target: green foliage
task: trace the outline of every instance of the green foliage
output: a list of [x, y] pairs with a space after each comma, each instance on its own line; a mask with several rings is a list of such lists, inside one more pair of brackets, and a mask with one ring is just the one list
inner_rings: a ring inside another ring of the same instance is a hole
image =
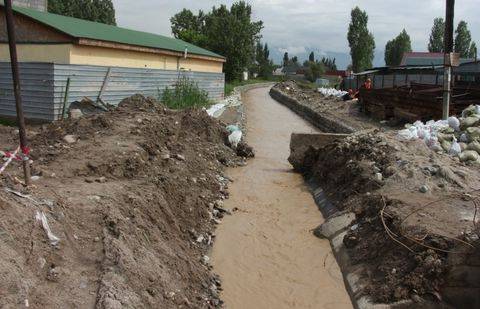
[[256, 63], [253, 70], [255, 74], [256, 72], [259, 78], [270, 78], [273, 74], [274, 66], [273, 61], [269, 59], [270, 53], [268, 46], [268, 44], [262, 45], [261, 42], [257, 42], [255, 56], [255, 61]]
[[0, 118], [0, 126], [7, 126], [11, 127], [16, 126], [16, 122], [12, 120], [4, 118]]
[[78, 18], [91, 21], [112, 25], [116, 25], [115, 15], [115, 11], [112, 0], [48, 0], [48, 12], [61, 15]]
[[251, 79], [244, 81], [237, 81], [239, 80], [229, 82], [225, 84], [225, 96], [228, 96], [232, 94], [234, 89], [235, 88], [239, 86], [262, 83], [271, 82], [277, 82], [284, 81], [283, 77], [273, 77], [273, 76], [267, 79], [261, 78]]
[[477, 59], [478, 53], [477, 47], [475, 42], [472, 42], [470, 48], [469, 55], [468, 57], [472, 59]]
[[313, 82], [315, 82], [321, 75], [325, 73], [325, 68], [322, 62], [309, 62], [309, 65], [305, 72], [305, 77], [308, 81]]
[[283, 61], [283, 65], [286, 66], [288, 65], [289, 61], [290, 61], [288, 52], [285, 52], [284, 54]]
[[373, 35], [367, 28], [368, 20], [368, 16], [366, 12], [361, 10], [359, 7], [355, 7], [351, 12], [351, 21], [349, 25], [348, 36], [348, 40], [351, 51], [350, 52], [352, 59], [352, 67], [355, 72], [360, 72], [372, 67], [372, 62], [374, 58], [375, 43]]
[[335, 58], [331, 59], [332, 58], [322, 57], [321, 62], [324, 66], [326, 70], [331, 71], [337, 71], [336, 60]]
[[310, 62], [314, 62], [315, 60], [315, 56], [313, 51], [312, 51], [309, 56], [309, 60]]
[[207, 38], [204, 33], [205, 21], [206, 16], [201, 9], [197, 15], [193, 14], [190, 10], [184, 9], [175, 15], [170, 19], [172, 32], [175, 38], [200, 46], [206, 46], [207, 42]]
[[207, 106], [211, 104], [211, 102], [206, 91], [200, 89], [197, 84], [193, 82], [186, 77], [183, 77], [178, 80], [173, 89], [167, 87], [164, 91], [160, 99], [163, 104], [172, 109], [180, 109], [192, 107], [202, 107]]
[[404, 28], [403, 30], [396, 38], [392, 40], [387, 42], [385, 49], [385, 62], [387, 66], [395, 66], [400, 65], [403, 57], [404, 53], [412, 51], [411, 44], [411, 40], [408, 34]]
[[428, 48], [429, 52], [444, 52], [444, 41], [445, 27], [445, 23], [443, 18], [439, 17], [434, 19], [434, 23], [431, 32], [429, 40]]
[[227, 58], [224, 68], [227, 81], [231, 81], [236, 79], [240, 79], [242, 74], [246, 69], [251, 68], [255, 57], [255, 47], [260, 38], [260, 33], [263, 27], [263, 21], [256, 22], [252, 21], [252, 7], [244, 1], [237, 1], [229, 9], [224, 5], [212, 8], [211, 12], [203, 13], [201, 10], [198, 15], [194, 15], [191, 11], [185, 9], [180, 12], [171, 18], [172, 33], [176, 37], [188, 42], [207, 49], [224, 56]]
[[466, 22], [462, 20], [463, 21], [460, 21], [455, 32], [455, 37], [454, 52], [459, 53], [461, 58], [466, 58], [470, 56], [470, 49], [472, 40], [471, 39], [471, 34], [468, 28], [468, 26]]
[[294, 64], [298, 64], [298, 58], [299, 57], [295, 56], [291, 58], [291, 63]]

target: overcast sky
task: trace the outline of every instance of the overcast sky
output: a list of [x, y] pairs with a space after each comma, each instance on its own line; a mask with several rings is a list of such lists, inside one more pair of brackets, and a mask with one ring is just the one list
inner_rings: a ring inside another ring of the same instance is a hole
[[[306, 47], [313, 48], [324, 51], [341, 52], [349, 52], [346, 36], [350, 15], [350, 10], [356, 5], [367, 12], [369, 16], [369, 29], [373, 32], [377, 46], [377, 50], [383, 51], [387, 41], [394, 37], [404, 28], [411, 35], [413, 51], [426, 51], [428, 38], [434, 17], [445, 15], [445, 0], [362, 0], [358, 1], [346, 0], [248, 0], [252, 5], [255, 19], [264, 21], [264, 29], [262, 33], [265, 41], [273, 48], [281, 51], [288, 50], [291, 54], [302, 53]], [[224, 3], [230, 5], [234, 0], [219, 1], [213, 0], [113, 0], [116, 9], [117, 23], [121, 26], [166, 35], [171, 35], [169, 18], [185, 7], [195, 12], [201, 9], [208, 11], [212, 6]], [[455, 23], [462, 19], [467, 20], [474, 40], [480, 43], [480, 0], [456, 0]]]

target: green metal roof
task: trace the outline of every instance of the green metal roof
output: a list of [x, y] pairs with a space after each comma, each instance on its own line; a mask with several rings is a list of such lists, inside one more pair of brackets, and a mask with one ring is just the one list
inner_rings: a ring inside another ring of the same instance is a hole
[[[13, 6], [15, 12], [33, 19], [38, 22], [47, 25], [73, 37], [120, 43], [131, 45], [160, 49], [183, 53], [187, 47], [188, 53], [198, 55], [219, 58], [225, 58], [217, 54], [189, 43], [176, 39], [160, 35], [123, 28], [84, 20], [35, 10], [21, 7]], [[0, 4], [3, 7], [3, 0]]]

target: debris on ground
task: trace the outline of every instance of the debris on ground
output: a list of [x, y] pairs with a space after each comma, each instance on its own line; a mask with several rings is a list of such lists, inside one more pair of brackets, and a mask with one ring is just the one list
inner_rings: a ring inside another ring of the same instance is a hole
[[459, 158], [461, 162], [479, 163], [480, 143], [480, 112], [480, 106], [474, 106], [472, 105], [463, 111], [462, 117], [458, 118], [454, 116], [448, 118], [448, 120], [429, 121], [425, 123], [418, 121], [411, 125], [407, 123], [406, 129], [398, 131], [398, 138], [402, 140], [414, 140], [418, 139], [424, 141], [427, 146], [433, 151], [440, 152], [445, 152], [451, 155]]
[[313, 89], [303, 87], [295, 81], [287, 81], [276, 84], [273, 88], [280, 91], [284, 94], [301, 102], [316, 112], [333, 119], [337, 119], [338, 121], [358, 130], [371, 129], [381, 127], [380, 123], [364, 115], [361, 111], [361, 107], [357, 100], [344, 101], [340, 96], [331, 94], [337, 94], [344, 93], [334, 89], [321, 90], [325, 88]]
[[[88, 307], [105, 308], [214, 308], [223, 305], [217, 296], [222, 283], [211, 272], [207, 254], [215, 238], [215, 227], [226, 213], [222, 211], [221, 200], [228, 198], [228, 179], [222, 174], [225, 167], [245, 164], [245, 157], [254, 151], [243, 142], [238, 143], [236, 151], [229, 146], [228, 133], [224, 124], [212, 118], [204, 110], [192, 109], [177, 111], [168, 109], [154, 100], [137, 95], [121, 102], [117, 109], [44, 125], [28, 127], [28, 134], [31, 138], [32, 176], [38, 179], [28, 191], [16, 181], [23, 171], [18, 163], [11, 164], [1, 176], [0, 181], [3, 188], [0, 192], [0, 275], [0, 307], [17, 307], [28, 302], [30, 308]], [[0, 126], [0, 149], [11, 150], [16, 141], [15, 129]]]
[[[356, 214], [355, 221], [343, 240], [351, 260], [356, 264], [366, 265], [363, 275], [370, 282], [366, 292], [376, 303], [387, 303], [420, 297], [442, 304], [448, 303], [464, 308], [474, 308], [477, 301], [474, 296], [468, 296], [473, 288], [478, 289], [480, 283], [479, 264], [468, 262], [475, 253], [479, 233], [478, 224], [480, 169], [444, 152], [432, 152], [422, 140], [398, 140], [396, 131], [382, 132], [377, 129], [355, 133], [319, 148], [310, 147], [306, 152], [302, 170], [321, 185], [331, 202], [341, 210], [348, 210]], [[477, 284], [453, 282], [449, 278], [453, 271], [469, 270]]]

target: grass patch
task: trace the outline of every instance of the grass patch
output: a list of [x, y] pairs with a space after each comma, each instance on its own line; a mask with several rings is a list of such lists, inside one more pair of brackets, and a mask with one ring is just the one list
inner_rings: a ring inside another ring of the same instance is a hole
[[235, 81], [229, 82], [225, 84], [225, 96], [227, 96], [231, 95], [236, 87], [241, 86], [255, 84], [269, 82], [278, 82], [282, 80], [282, 78], [280, 77], [274, 77], [276, 78], [266, 79], [250, 79], [246, 81]]
[[12, 120], [1, 118], [0, 119], [0, 125], [3, 126], [9, 126], [11, 127], [16, 126], [16, 122]]
[[166, 88], [163, 93], [160, 100], [164, 104], [168, 107], [172, 109], [181, 109], [193, 107], [203, 107], [211, 105], [211, 101], [208, 96], [208, 92], [199, 88], [197, 83], [192, 81], [186, 77], [182, 77], [176, 83], [173, 88]]
[[297, 81], [297, 85], [302, 89], [316, 90], [316, 89], [320, 87], [315, 83], [314, 83], [307, 81]]

